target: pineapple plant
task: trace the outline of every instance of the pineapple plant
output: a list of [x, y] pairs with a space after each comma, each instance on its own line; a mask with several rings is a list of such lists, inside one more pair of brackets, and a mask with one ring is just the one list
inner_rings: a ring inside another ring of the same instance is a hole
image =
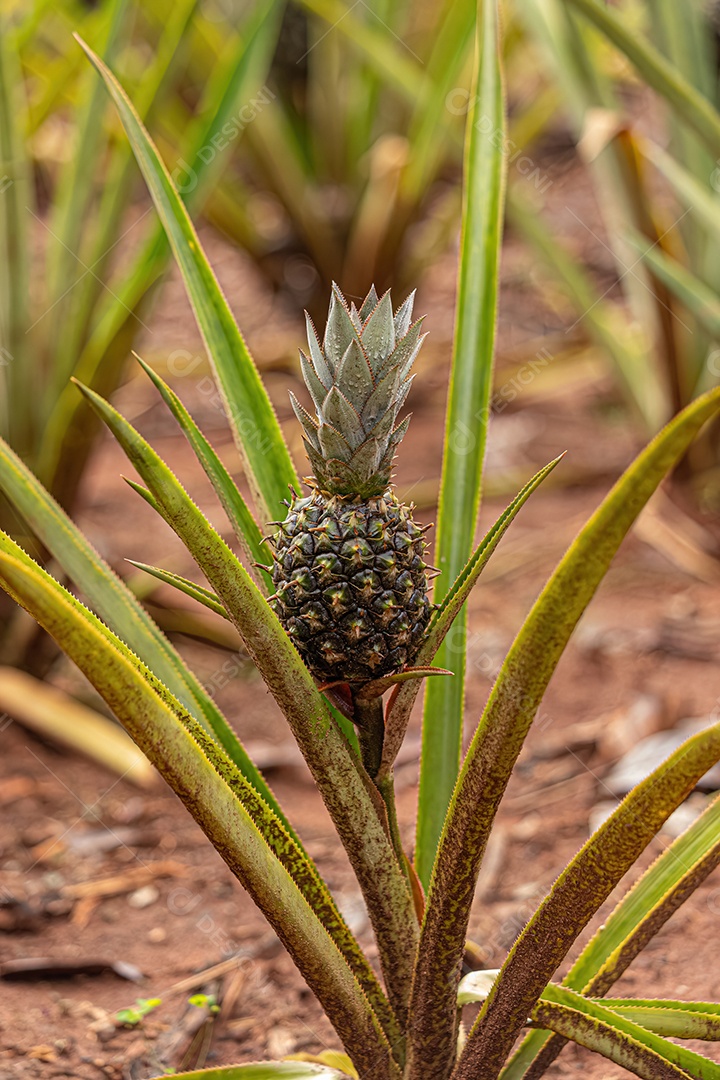
[[426, 529], [413, 521], [412, 508], [399, 501], [391, 488], [392, 461], [411, 419], [396, 420], [415, 376], [409, 374], [423, 342], [422, 317], [412, 322], [413, 292], [394, 314], [389, 290], [380, 300], [373, 285], [359, 309], [334, 285], [322, 344], [307, 312], [308, 355], [300, 351], [303, 376], [317, 413], [312, 417], [291, 393], [291, 404], [303, 428], [305, 446], [315, 474], [306, 481], [311, 493], [302, 498], [293, 492], [286, 517], [271, 540], [274, 548], [273, 582], [277, 590], [272, 600], [275, 611], [314, 676], [323, 683], [362, 684], [412, 665], [427, 627], [431, 607], [428, 597], [428, 564], [424, 561]]
[[[328, 1080], [495, 1080], [542, 1075], [569, 1039], [643, 1078], [720, 1080], [716, 1062], [680, 1044], [680, 1039], [720, 1040], [718, 1003], [604, 997], [633, 960], [720, 862], [718, 798], [641, 875], [586, 943], [560, 983], [552, 982], [569, 951], [693, 787], [720, 758], [720, 722], [696, 733], [626, 796], [565, 867], [516, 939], [501, 969], [462, 972], [463, 962], [479, 952], [466, 942], [476, 885], [499, 806], [540, 703], [565, 647], [640, 510], [707, 421], [720, 414], [720, 388], [702, 395], [671, 421], [625, 471], [575, 538], [530, 610], [500, 669], [460, 766], [465, 665], [430, 684], [454, 691], [425, 710], [416, 856], [410, 864], [395, 810], [394, 767], [421, 683], [454, 626], [465, 641], [461, 613], [489, 558], [524, 504], [561, 459], [553, 460], [530, 479], [477, 545], [473, 543], [483, 446], [473, 460], [448, 437], [439, 509], [439, 552], [444, 571], [433, 620], [428, 623], [424, 542], [389, 486], [392, 458], [407, 422], [396, 424], [421, 336], [408, 299], [393, 316], [390, 298], [372, 293], [357, 312], [335, 291], [322, 348], [313, 329], [306, 371], [318, 418], [298, 409], [315, 473], [307, 500], [294, 496], [276, 539], [276, 608], [300, 622], [311, 602], [325, 604], [315, 562], [323, 554], [355, 617], [374, 621], [365, 637], [328, 613], [342, 661], [329, 659], [316, 632], [303, 639], [307, 663], [350, 682], [350, 694], [319, 686], [268, 604], [266, 575], [255, 580], [150, 444], [112, 405], [86, 386], [82, 393], [116, 437], [141, 479], [130, 483], [182, 539], [211, 588], [155, 566], [145, 569], [231, 620], [291, 728], [354, 871], [375, 935], [379, 972], [353, 933], [301, 837], [218, 705], [128, 589], [7, 444], [0, 439], [0, 488], [90, 607], [0, 531], [0, 588], [27, 610], [80, 668], [177, 794], [272, 926], [326, 1012], [343, 1047], [298, 1060], [177, 1073], [169, 1060], [161, 1068], [187, 1080], [324, 1077]], [[228, 403], [228, 413], [264, 521], [296, 478], [271, 403], [170, 176], [122, 89], [99, 58], [86, 49], [113, 96], [167, 232]], [[489, 398], [505, 159], [502, 140], [488, 140], [476, 116], [489, 117], [504, 131], [498, 5], [484, 2], [478, 9], [476, 77], [469, 120], [457, 320], [446, 432], [476, 415], [472, 385]], [[171, 388], [144, 365], [208, 475], [247, 558], [265, 558], [260, 529], [217, 454]], [[408, 640], [399, 642], [379, 600], [408, 572], [421, 596]], [[363, 667], [358, 643], [380, 635], [388, 654]], [[369, 564], [370, 553], [392, 556], [397, 574], [386, 590], [381, 567]], [[480, 1005], [472, 1026], [459, 1037], [459, 1009]], [[444, 537], [468, 533], [451, 565]], [[267, 442], [248, 437], [248, 417], [270, 436]], [[327, 705], [336, 696], [349, 707], [339, 719]], [[363, 569], [378, 576], [363, 595]], [[412, 660], [414, 631], [423, 642]]]

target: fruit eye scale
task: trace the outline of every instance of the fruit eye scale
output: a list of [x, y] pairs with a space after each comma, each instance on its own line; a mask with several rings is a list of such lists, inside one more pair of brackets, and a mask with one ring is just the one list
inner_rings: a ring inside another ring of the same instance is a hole
[[398, 415], [408, 390], [408, 357], [416, 355], [424, 337], [421, 318], [411, 323], [413, 295], [394, 314], [388, 293], [382, 300], [372, 287], [359, 310], [349, 306], [337, 286], [333, 286], [328, 323], [322, 346], [313, 339], [309, 356], [301, 354], [302, 373], [317, 411], [313, 419], [291, 394], [291, 404], [304, 430], [305, 443], [314, 475], [307, 480], [311, 493], [301, 498], [293, 493], [286, 517], [273, 536], [275, 597], [270, 602], [316, 679], [361, 684], [412, 665], [429, 622], [431, 607], [427, 593], [424, 529], [413, 521], [412, 508], [398, 500], [389, 479], [396, 450], [407, 426]]

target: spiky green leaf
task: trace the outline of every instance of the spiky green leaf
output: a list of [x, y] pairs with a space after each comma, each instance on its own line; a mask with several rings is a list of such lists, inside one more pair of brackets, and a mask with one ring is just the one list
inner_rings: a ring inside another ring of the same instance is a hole
[[262, 534], [243, 497], [213, 448], [194, 422], [188, 411], [174, 392], [160, 377], [157, 373], [136, 354], [136, 358], [155, 385], [189, 442], [218, 496], [246, 556], [250, 571], [266, 592], [271, 582], [268, 575], [254, 574], [253, 566], [257, 563], [269, 563], [271, 555], [262, 538]]
[[373, 378], [367, 355], [358, 341], [352, 341], [345, 353], [336, 372], [336, 380], [342, 391], [357, 412], [362, 412], [365, 405], [373, 389]]
[[[470, 97], [472, 105], [467, 118], [460, 261], [454, 344], [445, 438], [435, 560], [441, 572], [435, 583], [435, 598], [441, 598], [461, 572], [471, 554], [479, 506], [494, 351], [499, 258], [503, 220], [505, 157], [502, 149], [505, 124], [496, 0], [479, 4], [476, 31], [476, 72]], [[421, 881], [427, 887], [439, 838], [460, 765], [464, 703], [465, 613], [455, 629], [454, 649], [441, 648], [436, 663], [455, 671], [456, 679], [432, 681], [426, 688], [415, 864]], [[494, 137], [485, 134], [488, 123]]]
[[384, 295], [367, 320], [362, 331], [362, 344], [369, 358], [373, 373], [377, 373], [385, 359], [395, 350], [395, 332], [390, 294], [388, 290]]
[[353, 340], [359, 342], [358, 333], [353, 323], [343, 295], [337, 285], [333, 282], [329, 311], [323, 341], [323, 352], [334, 379], [342, 358]]
[[310, 359], [302, 350], [299, 350], [301, 361], [301, 368], [304, 381], [311, 395], [315, 407], [318, 412], [321, 408], [327, 394], [327, 389], [320, 380]]
[[312, 445], [315, 450], [320, 452], [320, 444], [318, 434], [318, 423], [304, 408], [298, 401], [294, 394], [291, 391], [289, 394], [292, 408], [303, 429], [305, 437]]
[[[689, 828], [668, 847], [630, 889], [581, 953], [564, 980], [565, 984], [590, 996], [605, 994], [667, 921], [720, 863], [720, 798], [717, 798]], [[530, 1066], [540, 1075], [562, 1049], [565, 1040], [536, 1030], [527, 1036], [501, 1074], [503, 1080], [519, 1080]]]
[[416, 292], [414, 289], [399, 307], [394, 317], [394, 324], [395, 336], [398, 341], [406, 336], [410, 328]]
[[226, 1066], [173, 1074], [173, 1080], [311, 1080], [314, 1076], [320, 1080], [347, 1080], [348, 1074], [333, 1068], [305, 1062], [291, 1061], [273, 1061]]
[[162, 582], [171, 586], [186, 595], [197, 601], [210, 610], [229, 620], [229, 616], [223, 604], [213, 592], [182, 576], [161, 568], [129, 559], [130, 564]]
[[532, 1010], [532, 1020], [541, 1027], [546, 1024], [577, 1042], [628, 1068], [637, 1075], [652, 1080], [689, 1077], [693, 1080], [720, 1080], [720, 1066], [703, 1056], [676, 1045], [612, 1009], [610, 1001], [602, 1003], [591, 1001], [573, 991], [552, 984], [544, 990], [541, 1000]]

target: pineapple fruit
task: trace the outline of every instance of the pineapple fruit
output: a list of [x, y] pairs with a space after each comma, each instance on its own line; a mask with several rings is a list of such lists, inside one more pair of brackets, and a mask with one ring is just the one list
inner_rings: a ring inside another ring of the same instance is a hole
[[274, 609], [314, 676], [323, 683], [363, 684], [413, 664], [430, 616], [424, 531], [412, 518], [412, 508], [397, 500], [390, 482], [394, 454], [411, 418], [396, 421], [413, 379], [409, 373], [423, 341], [422, 318], [412, 322], [413, 293], [394, 314], [389, 291], [380, 300], [373, 286], [359, 310], [334, 286], [322, 345], [310, 318], [306, 315], [309, 355], [300, 352], [303, 375], [317, 413], [313, 418], [291, 393], [292, 406], [302, 426], [305, 446], [315, 475], [307, 480], [311, 494], [301, 498], [294, 493], [285, 519], [271, 539], [274, 550]]

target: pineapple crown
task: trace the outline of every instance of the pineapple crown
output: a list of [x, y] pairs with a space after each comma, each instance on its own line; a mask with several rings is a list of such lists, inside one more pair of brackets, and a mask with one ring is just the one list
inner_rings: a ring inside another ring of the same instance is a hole
[[424, 316], [412, 323], [414, 290], [394, 314], [389, 290], [379, 299], [373, 285], [358, 311], [354, 303], [349, 305], [337, 285], [333, 283], [328, 318], [322, 345], [310, 316], [306, 314], [309, 355], [300, 350], [303, 376], [317, 412], [313, 418], [290, 392], [291, 404], [303, 428], [305, 445], [319, 488], [331, 494], [355, 496], [365, 500], [383, 494], [388, 486], [395, 449], [407, 431], [410, 415], [397, 425], [396, 420], [414, 377], [409, 374], [426, 334], [421, 333]]

